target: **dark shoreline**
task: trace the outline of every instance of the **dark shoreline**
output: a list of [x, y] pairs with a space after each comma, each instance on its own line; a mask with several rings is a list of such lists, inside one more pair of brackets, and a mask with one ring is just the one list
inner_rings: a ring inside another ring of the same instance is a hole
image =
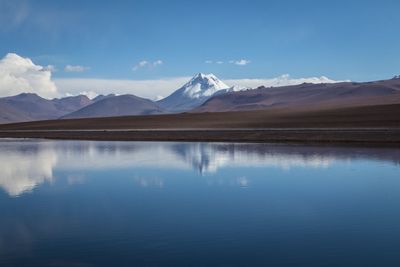
[[396, 146], [400, 146], [400, 128], [352, 129], [345, 128], [341, 129], [300, 129], [293, 128], [289, 129], [195, 129], [185, 130], [181, 129], [171, 130], [167, 129], [157, 130], [153, 129], [149, 130], [73, 130], [48, 130], [0, 131], [0, 138], [34, 138], [51, 139], [74, 140], [93, 140], [116, 141], [196, 141], [219, 142], [260, 142], [264, 143], [271, 142], [321, 143], [338, 143], [361, 144], [383, 144]]
[[73, 140], [148, 141], [195, 141], [218, 142], [259, 142], [268, 143], [272, 142], [321, 143], [342, 143], [368, 145], [373, 144], [385, 144], [396, 146], [400, 145], [400, 104], [395, 105], [381, 105], [323, 110], [313, 110], [285, 109], [203, 113], [185, 113], [161, 115], [131, 116], [37, 121], [0, 125], [0, 137], [23, 138], [39, 138]]

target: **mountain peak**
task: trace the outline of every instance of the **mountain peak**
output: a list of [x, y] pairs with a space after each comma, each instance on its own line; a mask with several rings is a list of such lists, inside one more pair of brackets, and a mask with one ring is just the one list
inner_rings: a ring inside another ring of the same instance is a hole
[[8, 97], [8, 98], [20, 101], [25, 101], [36, 100], [40, 100], [44, 99], [35, 93], [21, 93], [19, 94], [14, 96]]
[[15, 96], [27, 97], [32, 96], [36, 96], [34, 97], [38, 96], [36, 93], [24, 92], [22, 93], [21, 93]]
[[203, 73], [198, 73], [191, 79], [200, 79], [198, 78], [202, 79], [207, 75]]
[[187, 83], [181, 88], [183, 95], [192, 99], [197, 99], [205, 97], [208, 97], [212, 95], [216, 92], [220, 90], [230, 88], [213, 74], [208, 74], [198, 73]]
[[191, 80], [192, 81], [199, 81], [203, 80], [207, 81], [210, 80], [216, 82], [221, 82], [214, 74], [210, 73], [210, 74], [199, 73], [195, 75]]
[[198, 73], [185, 84], [180, 88], [167, 97], [158, 101], [161, 106], [166, 109], [173, 112], [179, 112], [189, 110], [201, 104], [217, 92], [220, 91], [229, 89], [230, 88], [213, 74]]
[[192, 79], [217, 79], [217, 78], [214, 74], [210, 73], [210, 74], [199, 73], [195, 75]]

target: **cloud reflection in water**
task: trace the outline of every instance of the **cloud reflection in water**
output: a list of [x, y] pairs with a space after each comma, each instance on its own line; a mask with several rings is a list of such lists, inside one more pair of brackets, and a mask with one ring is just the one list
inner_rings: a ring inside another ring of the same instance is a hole
[[[55, 179], [53, 175], [54, 169], [80, 171], [96, 169], [117, 169], [138, 167], [192, 170], [202, 174], [215, 173], [222, 168], [231, 167], [274, 167], [282, 169], [299, 168], [327, 168], [334, 162], [338, 160], [352, 160], [360, 158], [374, 158], [399, 163], [400, 156], [398, 151], [385, 148], [360, 148], [356, 150], [348, 147], [327, 147], [296, 145], [252, 144], [204, 143], [142, 142], [98, 142], [76, 141], [28, 141], [8, 140], [0, 142], [0, 187], [11, 196], [17, 196], [25, 192], [30, 192], [38, 185], [47, 182], [51, 182]], [[164, 182], [162, 178], [146, 177], [134, 177], [136, 184], [145, 187], [153, 186], [158, 187], [164, 187]], [[81, 175], [71, 175], [68, 179], [68, 184], [79, 184], [85, 181]], [[234, 184], [243, 187], [249, 186], [250, 180], [245, 177], [235, 178]], [[219, 184], [218, 179], [214, 177], [208, 177], [207, 184]]]

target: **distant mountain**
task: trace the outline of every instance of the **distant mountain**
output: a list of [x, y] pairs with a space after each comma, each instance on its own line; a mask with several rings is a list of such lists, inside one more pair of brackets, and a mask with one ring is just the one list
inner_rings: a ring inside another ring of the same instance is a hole
[[63, 119], [81, 118], [98, 117], [109, 117], [118, 116], [139, 115], [160, 114], [164, 112], [157, 104], [150, 100], [142, 98], [132, 95], [121, 95], [117, 96], [109, 96], [97, 101], [94, 103], [81, 109], [61, 117]]
[[177, 90], [167, 97], [157, 102], [160, 106], [170, 112], [181, 112], [189, 110], [195, 108], [203, 103], [217, 92], [226, 92], [230, 90], [229, 86], [228, 86], [217, 78], [214, 74], [207, 74], [199, 73], [193, 77], [190, 81]]
[[150, 100], [130, 95], [125, 95], [117, 96], [113, 94], [105, 95], [100, 95], [91, 100], [87, 96], [83, 95], [74, 96], [49, 100], [32, 93], [24, 93], [14, 96], [0, 98], [0, 123], [6, 123], [53, 119], [64, 118], [103, 117], [131, 115], [161, 114], [163, 111], [157, 104]]
[[90, 99], [85, 96], [76, 96], [57, 99], [49, 100], [32, 93], [24, 93], [14, 96], [0, 98], [0, 123], [18, 122], [40, 120], [55, 119], [81, 108], [91, 103]]
[[297, 83], [300, 79], [293, 81], [287, 75], [266, 83], [275, 87], [267, 87], [263, 86], [253, 89], [236, 86], [229, 87], [212, 74], [205, 74], [199, 73], [188, 82], [165, 99], [155, 102], [132, 95], [100, 95], [91, 100], [87, 96], [81, 95], [49, 100], [32, 93], [25, 93], [9, 97], [0, 98], [0, 123], [18, 122], [38, 120], [96, 117], [103, 117], [173, 113], [189, 111], [193, 113], [200, 112], [216, 112], [250, 110], [263, 110], [280, 109], [285, 111], [302, 110], [323, 110], [323, 109], [400, 103], [400, 77], [395, 75], [392, 79], [370, 82], [357, 83], [353, 82], [342, 82], [334, 83], [326, 77], [307, 79], [308, 83], [277, 87], [274, 85]]
[[54, 99], [51, 101], [55, 104], [56, 108], [64, 114], [67, 114], [75, 111], [80, 109], [93, 103], [93, 101], [89, 99], [86, 95], [79, 95], [77, 96], [72, 96], [58, 99]]
[[323, 109], [339, 107], [362, 106], [380, 104], [400, 103], [400, 79], [395, 79], [380, 81], [359, 83], [349, 82], [322, 84], [315, 84], [305, 83], [298, 85], [278, 87], [271, 87], [267, 88], [263, 86], [253, 90], [248, 90], [216, 95], [208, 100], [199, 107], [194, 109], [192, 112], [215, 112], [230, 111], [249, 110], [272, 109], [278, 108], [281, 109]]
[[4, 100], [0, 99], [0, 123], [19, 122], [28, 121], [32, 120], [28, 115], [21, 111], [6, 103]]
[[99, 95], [92, 99], [92, 102], [97, 102], [99, 101], [107, 98], [117, 96], [114, 94], [109, 94], [107, 95]]
[[36, 94], [30, 93], [23, 93], [15, 96], [6, 97], [1, 100], [27, 116], [32, 120], [53, 119], [63, 115], [61, 111], [57, 109], [55, 102], [51, 100], [45, 99], [41, 97]]
[[[217, 78], [215, 75], [200, 73], [196, 75], [187, 83], [167, 97], [158, 101], [161, 107], [172, 113], [188, 111], [201, 105], [209, 99], [209, 98], [231, 92], [246, 91], [254, 88], [245, 87], [237, 85], [230, 87]], [[248, 83], [261, 83], [266, 87], [280, 87], [294, 85], [298, 85], [303, 83], [320, 84], [326, 84], [342, 82], [348, 82], [348, 80], [344, 81], [335, 81], [324, 76], [303, 78], [291, 78], [289, 74], [285, 74], [271, 79], [250, 79]]]

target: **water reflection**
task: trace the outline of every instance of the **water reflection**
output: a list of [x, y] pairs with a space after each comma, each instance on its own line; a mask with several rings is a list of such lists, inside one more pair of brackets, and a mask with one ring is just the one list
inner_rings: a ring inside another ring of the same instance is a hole
[[[202, 175], [215, 172], [226, 167], [274, 167], [287, 170], [295, 167], [306, 168], [327, 168], [336, 161], [351, 161], [360, 159], [377, 160], [399, 164], [400, 160], [400, 153], [398, 149], [382, 148], [365, 148], [271, 144], [245, 144], [211, 143], [135, 142], [99, 142], [18, 140], [10, 140], [0, 141], [0, 187], [11, 196], [17, 196], [25, 192], [30, 192], [37, 186], [46, 182], [51, 183], [55, 178], [53, 174], [55, 169], [76, 170], [78, 174], [69, 175], [68, 184], [83, 184], [86, 178], [80, 174], [78, 170], [97, 169], [116, 169], [138, 167], [136, 168], [147, 167], [165, 169], [192, 170]], [[139, 176], [134, 178], [135, 183], [144, 187], [163, 187], [164, 181], [162, 177], [151, 177]], [[229, 182], [244, 187], [248, 186], [250, 181], [245, 177], [238, 177]], [[213, 185], [223, 183], [213, 176], [207, 180], [208, 184]]]
[[32, 190], [37, 185], [47, 181], [50, 182], [53, 180], [53, 169], [57, 162], [57, 154], [53, 146], [40, 143], [25, 144], [20, 146], [13, 143], [0, 144], [0, 186], [11, 196], [17, 196], [23, 192], [27, 192]]
[[0, 145], [0, 266], [251, 266], [291, 266], [295, 263], [302, 266], [320, 266], [321, 261], [327, 266], [363, 266], [400, 266], [397, 247], [400, 243], [400, 216], [398, 212], [400, 200], [400, 149], [271, 144], [103, 142], [16, 140], [1, 140]]

